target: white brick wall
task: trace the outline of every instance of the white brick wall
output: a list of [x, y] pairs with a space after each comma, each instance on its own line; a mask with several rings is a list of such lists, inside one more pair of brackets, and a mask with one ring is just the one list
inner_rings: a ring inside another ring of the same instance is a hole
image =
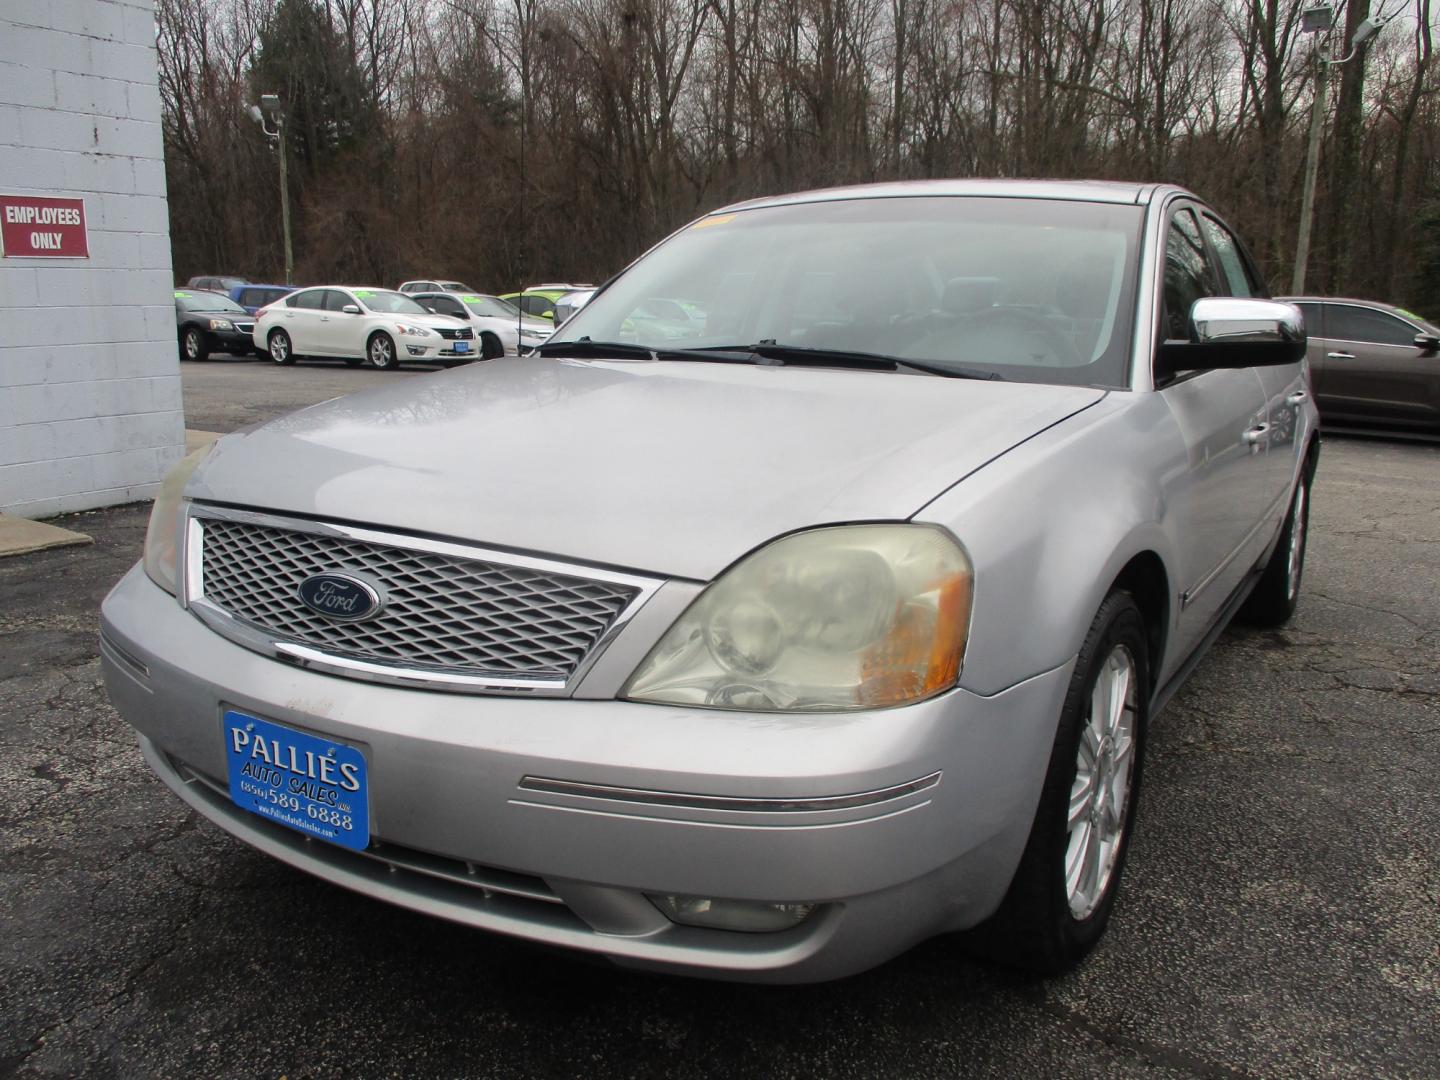
[[183, 453], [183, 422], [175, 333], [152, 0], [0, 0], [0, 193], [81, 196], [85, 200], [90, 252], [89, 260], [0, 259], [0, 511], [31, 518], [152, 496], [162, 475]]

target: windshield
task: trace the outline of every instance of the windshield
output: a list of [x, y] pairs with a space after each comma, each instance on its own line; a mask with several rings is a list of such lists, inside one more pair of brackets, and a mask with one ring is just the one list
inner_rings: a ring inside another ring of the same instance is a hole
[[378, 313], [409, 314], [428, 314], [427, 310], [411, 298], [401, 293], [387, 290], [353, 290], [353, 295], [365, 307], [371, 311]]
[[176, 292], [175, 297], [178, 305], [188, 311], [207, 312], [226, 312], [248, 314], [244, 308], [227, 297], [219, 294], [199, 292]]
[[477, 316], [497, 317], [513, 319], [520, 317], [519, 309], [512, 305], [493, 296], [485, 295], [464, 295], [460, 298], [470, 310]]
[[762, 208], [708, 216], [671, 238], [578, 311], [555, 340], [620, 341], [659, 349], [732, 347], [767, 342], [810, 349], [874, 353], [933, 366], [991, 372], [1012, 380], [1122, 387], [1128, 385], [1128, 348], [1134, 307], [1134, 263], [1143, 210], [1134, 206], [1054, 200], [921, 196], [840, 200]]

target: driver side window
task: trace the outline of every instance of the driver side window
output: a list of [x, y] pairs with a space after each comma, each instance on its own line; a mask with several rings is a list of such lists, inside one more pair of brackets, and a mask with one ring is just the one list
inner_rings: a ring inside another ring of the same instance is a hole
[[1164, 302], [1163, 331], [1168, 340], [1187, 340], [1191, 338], [1190, 313], [1193, 303], [1200, 298], [1220, 294], [1219, 277], [1207, 251], [1198, 223], [1192, 211], [1183, 208], [1173, 215], [1167, 235], [1164, 283]]

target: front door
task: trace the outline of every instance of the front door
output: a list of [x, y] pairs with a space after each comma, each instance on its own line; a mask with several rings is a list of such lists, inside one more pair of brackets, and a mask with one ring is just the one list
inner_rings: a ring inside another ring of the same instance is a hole
[[1387, 312], [1354, 304], [1327, 301], [1324, 305], [1323, 330], [1316, 384], [1318, 401], [1324, 420], [1363, 425], [1396, 425], [1426, 429], [1440, 429], [1440, 356], [1413, 344], [1421, 329]]
[[[1175, 655], [1187, 655], [1214, 622], [1227, 601], [1260, 558], [1271, 536], [1262, 523], [1270, 501], [1266, 459], [1269, 413], [1266, 390], [1253, 369], [1217, 370], [1184, 374], [1159, 390], [1179, 429], [1186, 454], [1186, 466], [1167, 478], [1165, 489], [1169, 527], [1176, 556], [1178, 607]], [[1226, 294], [1230, 291], [1201, 233], [1194, 211], [1183, 206], [1172, 215], [1166, 239], [1163, 332], [1169, 339], [1190, 340], [1190, 308], [1200, 297]]]

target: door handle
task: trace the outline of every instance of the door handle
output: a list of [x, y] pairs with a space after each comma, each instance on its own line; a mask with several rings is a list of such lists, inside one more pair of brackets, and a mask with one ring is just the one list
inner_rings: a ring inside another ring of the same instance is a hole
[[1325, 357], [1332, 359], [1355, 359], [1355, 354], [1347, 352], [1328, 352]]
[[1308, 396], [1307, 392], [1303, 390], [1299, 390], [1288, 395], [1286, 399], [1286, 403], [1292, 405], [1296, 405], [1301, 403], [1306, 400]]
[[1267, 423], [1262, 423], [1246, 431], [1243, 436], [1244, 441], [1251, 444], [1255, 444], [1259, 443], [1269, 430], [1270, 425]]

